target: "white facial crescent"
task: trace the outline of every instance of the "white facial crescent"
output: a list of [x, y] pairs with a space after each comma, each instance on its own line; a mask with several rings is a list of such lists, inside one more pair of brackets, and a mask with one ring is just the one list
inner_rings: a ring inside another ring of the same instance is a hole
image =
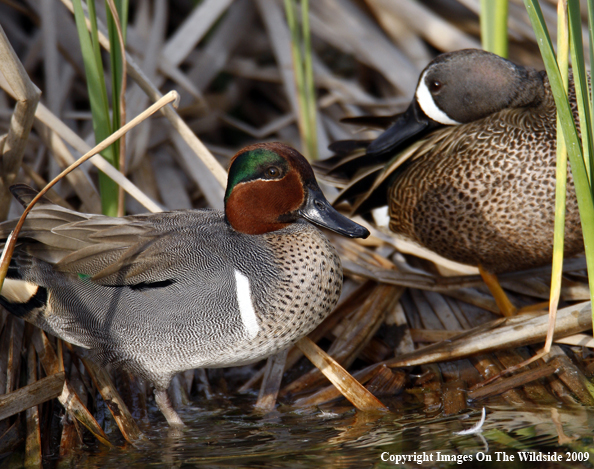
[[461, 123], [452, 119], [440, 109], [436, 105], [430, 92], [427, 87], [425, 80], [428, 71], [425, 71], [422, 76], [416, 92], [416, 100], [423, 111], [428, 117], [437, 122], [446, 125], [457, 125]]

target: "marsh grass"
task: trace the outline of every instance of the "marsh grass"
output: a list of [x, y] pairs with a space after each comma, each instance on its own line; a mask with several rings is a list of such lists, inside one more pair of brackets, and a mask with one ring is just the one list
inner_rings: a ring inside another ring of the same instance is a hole
[[[569, 43], [580, 123], [581, 139], [578, 133], [571, 111], [563, 75], [567, 73], [567, 57], [561, 56], [562, 70], [557, 62], [547, 27], [539, 3], [535, 0], [525, 0], [526, 5], [537, 39], [554, 96], [561, 128], [567, 150], [575, 185], [581, 219], [587, 265], [590, 273], [594, 272], [594, 201], [591, 183], [592, 159], [592, 139], [593, 131], [590, 113], [592, 108], [592, 99], [587, 80], [581, 30], [581, 17], [579, 1], [569, 0], [567, 4]], [[558, 263], [560, 242], [563, 226], [559, 220], [556, 225], [557, 253], [555, 257]], [[594, 275], [589, 274], [590, 293], [594, 295]], [[594, 8], [592, 2], [588, 2], [588, 10]], [[562, 173], [557, 180], [558, 184], [562, 184]], [[590, 50], [594, 39], [590, 34]], [[559, 207], [555, 209], [558, 214], [563, 209]], [[593, 14], [589, 10], [588, 19]], [[558, 186], [558, 194], [562, 189]], [[559, 279], [559, 274], [553, 280]], [[557, 269], [561, 267], [556, 263]]]
[[508, 11], [509, 9], [508, 0], [481, 0], [480, 6], [481, 10], [480, 17], [481, 39], [483, 49], [489, 51], [506, 58], [508, 57]]
[[[309, 20], [309, 0], [284, 0], [285, 11], [288, 25], [291, 33], [291, 47], [293, 62], [293, 70], [299, 105], [299, 128], [306, 156], [311, 160], [318, 160], [316, 105], [316, 96], [314, 82], [311, 43], [311, 34]], [[297, 17], [300, 10], [299, 21]]]
[[[110, 51], [111, 101], [112, 105], [110, 109], [100, 44], [98, 34], [97, 14], [95, 0], [91, 0], [87, 3], [89, 20], [91, 25], [91, 31], [87, 31], [86, 20], [81, 0], [73, 0], [76, 24], [84, 64], [95, 138], [97, 143], [103, 141], [123, 124], [122, 116], [125, 120], [125, 104], [120, 95], [125, 88], [125, 65], [121, 51], [120, 36], [125, 42], [128, 13], [128, 0], [115, 0], [115, 7], [118, 12], [120, 21], [117, 25], [111, 10], [107, 7], [107, 22], [110, 44]], [[119, 209], [119, 187], [113, 180], [101, 172], [99, 176], [100, 193], [103, 213], [110, 216], [116, 216], [123, 213], [123, 207]], [[113, 145], [101, 153], [115, 168], [120, 168], [120, 147]]]

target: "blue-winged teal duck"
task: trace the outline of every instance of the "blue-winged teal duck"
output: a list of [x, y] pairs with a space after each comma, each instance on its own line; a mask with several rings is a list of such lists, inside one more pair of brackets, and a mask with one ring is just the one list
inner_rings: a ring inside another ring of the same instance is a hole
[[[342, 287], [342, 266], [333, 246], [312, 223], [350, 237], [367, 237], [369, 231], [336, 212], [324, 198], [308, 162], [295, 150], [278, 142], [244, 147], [231, 161], [225, 198], [225, 213], [214, 210], [185, 210], [117, 218], [73, 212], [42, 199], [27, 218], [0, 295], [0, 304], [12, 313], [69, 342], [89, 350], [91, 358], [100, 363], [120, 366], [154, 384], [156, 401], [171, 425], [183, 424], [171, 406], [165, 391], [176, 372], [201, 367], [227, 367], [255, 362], [288, 347], [315, 328], [336, 306]], [[13, 193], [25, 206], [36, 193], [25, 185], [12, 186]], [[15, 222], [0, 224], [0, 235], [6, 238]]]
[[[363, 213], [387, 204], [390, 229], [447, 258], [462, 263], [480, 266], [493, 273], [521, 270], [550, 263], [552, 256], [554, 217], [556, 147], [556, 107], [545, 72], [519, 66], [494, 54], [479, 50], [462, 50], [437, 56], [421, 73], [413, 101], [404, 114], [376, 119], [369, 117], [349, 119], [359, 124], [377, 124], [388, 129], [373, 141], [338, 141], [330, 147], [338, 154], [331, 161], [333, 172], [346, 174], [352, 180], [338, 199], [353, 201], [355, 213]], [[573, 179], [568, 177], [565, 247], [566, 256], [577, 255], [584, 249]], [[571, 98], [576, 116], [574, 89], [571, 83]]]

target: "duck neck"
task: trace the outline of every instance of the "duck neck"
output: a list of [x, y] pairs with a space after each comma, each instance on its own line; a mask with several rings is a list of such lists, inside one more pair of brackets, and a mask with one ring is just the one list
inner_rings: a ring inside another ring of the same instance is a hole
[[546, 95], [544, 83], [546, 77], [546, 73], [538, 71], [532, 68], [524, 68], [522, 67], [520, 72], [522, 76], [522, 86], [517, 87], [517, 91], [514, 96], [513, 96], [509, 107], [539, 107], [545, 99]]

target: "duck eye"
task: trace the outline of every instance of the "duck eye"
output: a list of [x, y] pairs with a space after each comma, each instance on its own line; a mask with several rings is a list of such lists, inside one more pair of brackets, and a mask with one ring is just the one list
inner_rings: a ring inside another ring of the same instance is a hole
[[276, 167], [272, 166], [267, 168], [265, 173], [268, 178], [275, 178], [279, 177], [280, 173], [280, 170]]
[[440, 81], [436, 80], [432, 80], [430, 83], [429, 87], [431, 92], [434, 93], [438, 92], [442, 88], [442, 84]]

